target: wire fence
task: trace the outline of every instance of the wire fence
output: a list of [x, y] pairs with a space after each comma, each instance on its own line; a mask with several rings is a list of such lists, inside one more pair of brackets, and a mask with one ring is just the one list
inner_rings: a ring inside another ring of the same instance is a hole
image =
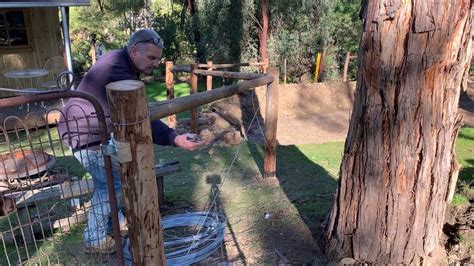
[[[100, 128], [100, 123], [92, 123], [99, 117], [88, 114], [78, 106], [71, 106], [64, 113], [61, 110], [68, 98], [75, 94], [72, 92], [28, 97], [19, 97], [0, 101], [1, 118], [0, 139], [0, 265], [35, 264], [115, 264], [119, 262], [115, 254], [115, 242], [109, 231], [104, 244], [95, 250], [84, 239], [93, 239], [90, 235], [98, 234], [90, 231], [96, 229], [87, 226], [87, 215], [91, 209], [104, 207], [92, 205], [91, 196], [94, 186], [91, 176], [84, 170], [80, 160], [90, 155], [85, 151], [88, 147], [72, 150], [64, 137], [80, 131], [89, 131], [95, 134], [106, 134], [106, 127]], [[82, 128], [86, 124], [98, 124], [99, 128], [99, 132]], [[83, 112], [84, 116], [78, 118], [75, 114]], [[73, 112], [68, 112], [72, 108], [78, 108]], [[85, 118], [86, 123], [78, 121]], [[84, 134], [83, 138], [91, 137]], [[26, 112], [25, 105], [29, 107]]]

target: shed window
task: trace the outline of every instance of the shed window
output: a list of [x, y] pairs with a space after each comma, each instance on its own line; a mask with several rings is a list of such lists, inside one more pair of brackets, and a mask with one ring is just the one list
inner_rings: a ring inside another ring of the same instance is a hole
[[0, 10], [0, 48], [24, 47], [29, 45], [28, 38], [26, 21], [24, 12], [21, 10]]

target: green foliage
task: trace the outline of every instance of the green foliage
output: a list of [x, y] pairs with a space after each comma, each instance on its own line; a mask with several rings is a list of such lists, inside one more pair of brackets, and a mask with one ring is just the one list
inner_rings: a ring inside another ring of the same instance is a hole
[[[125, 1], [103, 0], [93, 0], [90, 7], [71, 8], [71, 28], [74, 56], [80, 65], [89, 67], [91, 60], [90, 50], [93, 36], [109, 50], [123, 46], [131, 32], [140, 27], [154, 27], [164, 39], [165, 47], [163, 54], [164, 58], [175, 61], [175, 65], [194, 61], [204, 62], [210, 60], [216, 63], [230, 63], [254, 61], [260, 61], [258, 33], [261, 28], [261, 0], [194, 0], [197, 12], [191, 18], [186, 1], [166, 0], [143, 0]], [[345, 52], [356, 53], [358, 48], [360, 25], [358, 14], [360, 1], [352, 0], [316, 0], [294, 1], [274, 0], [267, 3], [269, 21], [268, 44], [267, 54], [272, 65], [283, 65], [283, 60], [287, 60], [289, 81], [300, 81], [303, 75], [313, 73], [316, 55], [319, 51], [324, 53], [324, 67], [321, 76], [323, 80], [340, 79]], [[355, 74], [353, 66], [350, 73]]]
[[465, 206], [469, 204], [469, 201], [466, 196], [465, 196], [461, 194], [455, 194], [452, 200], [451, 205], [454, 206]]
[[287, 73], [291, 81], [298, 81], [302, 75], [309, 72], [315, 61], [315, 56], [318, 50], [316, 45], [318, 37], [316, 27], [318, 15], [315, 4], [310, 1], [294, 1], [290, 2], [279, 0], [271, 3], [268, 8], [270, 16], [270, 20], [271, 34], [269, 40], [269, 58], [271, 63], [282, 65], [285, 58], [288, 66]]
[[199, 8], [201, 39], [201, 45], [205, 47], [205, 59], [211, 59], [216, 63], [233, 63], [240, 62], [257, 61], [258, 57], [258, 45], [257, 26], [253, 19], [255, 11], [255, 7], [253, 1], [249, 0], [225, 0], [221, 1], [203, 0], [197, 1]]
[[174, 60], [176, 65], [177, 65], [193, 61], [194, 46], [191, 37], [191, 30], [187, 23], [182, 24], [182, 18], [183, 16], [182, 11], [184, 7], [181, 2], [162, 0], [157, 0], [152, 6], [152, 11], [154, 15], [154, 24], [155, 28], [163, 39], [165, 46], [162, 56], [168, 60]]
[[138, 28], [145, 26], [150, 26], [149, 12], [150, 8], [146, 5], [144, 0], [125, 1], [103, 0], [92, 0], [90, 6], [84, 7], [70, 7], [70, 26], [73, 56], [76, 62], [76, 70], [87, 69], [91, 66], [92, 55], [90, 50], [94, 39], [96, 40], [97, 46], [101, 45], [107, 50], [116, 49], [124, 46], [130, 34]]
[[[346, 52], [357, 55], [359, 43], [359, 37], [361, 30], [361, 24], [358, 15], [360, 4], [360, 0], [318, 0], [318, 11], [319, 17], [317, 25], [317, 34], [319, 37], [317, 41], [317, 47], [321, 50], [326, 52], [326, 59], [324, 71], [322, 75], [322, 80], [330, 80], [339, 79], [344, 61]], [[352, 78], [354, 78], [356, 70], [352, 67], [350, 73]]]

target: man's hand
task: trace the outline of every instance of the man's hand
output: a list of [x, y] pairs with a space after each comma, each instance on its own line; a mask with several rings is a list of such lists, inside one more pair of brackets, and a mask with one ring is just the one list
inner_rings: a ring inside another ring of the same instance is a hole
[[179, 135], [175, 138], [174, 142], [175, 146], [191, 151], [196, 149], [205, 144], [205, 141], [199, 140], [196, 136], [195, 134], [191, 134], [187, 133], [185, 134]]

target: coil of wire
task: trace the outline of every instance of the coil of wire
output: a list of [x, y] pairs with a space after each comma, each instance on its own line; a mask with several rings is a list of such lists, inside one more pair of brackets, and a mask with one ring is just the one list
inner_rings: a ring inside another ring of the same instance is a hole
[[226, 220], [223, 215], [215, 212], [194, 212], [174, 215], [163, 217], [162, 222], [164, 237], [164, 244], [167, 265], [187, 265], [201, 261], [208, 257], [217, 251], [224, 239]]

